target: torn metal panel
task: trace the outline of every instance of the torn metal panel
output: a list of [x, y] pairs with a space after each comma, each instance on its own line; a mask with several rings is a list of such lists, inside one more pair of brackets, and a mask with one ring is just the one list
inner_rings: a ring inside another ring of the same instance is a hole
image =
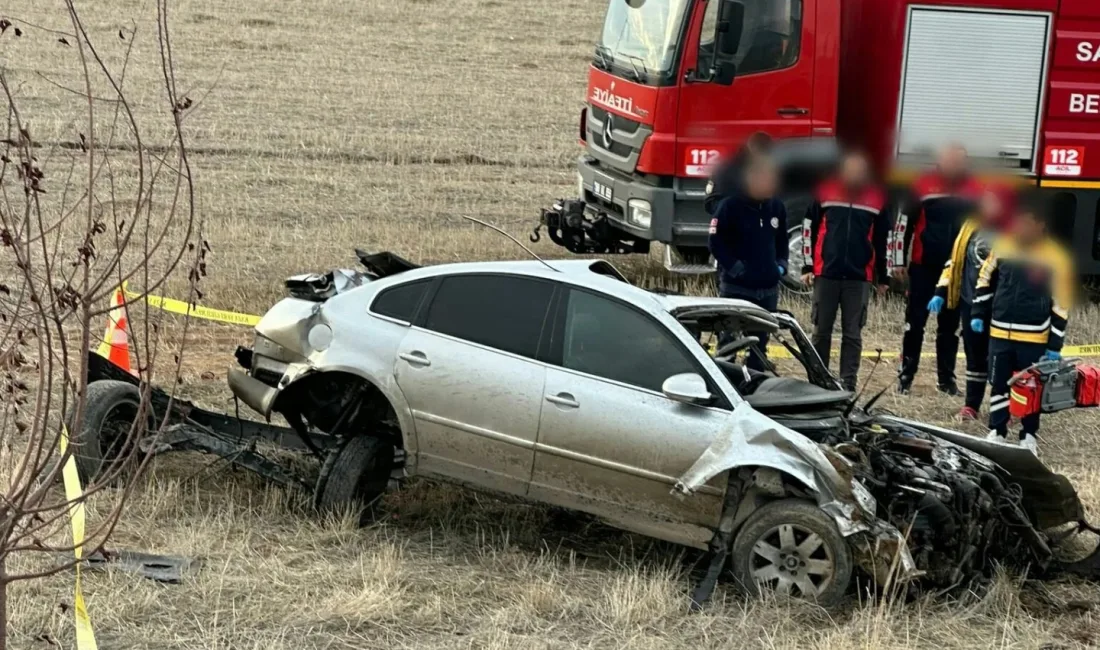
[[[158, 582], [169, 584], [180, 584], [185, 576], [197, 570], [201, 565], [200, 560], [186, 557], [166, 555], [158, 555], [126, 550], [102, 550], [91, 554], [84, 558], [81, 563], [84, 570], [103, 571], [111, 569], [140, 576]], [[59, 554], [57, 559], [60, 564], [68, 564], [71, 560], [71, 554]]]
[[816, 493], [823, 502], [832, 501], [839, 492], [846, 491], [845, 483], [819, 446], [798, 433], [786, 428], [754, 410], [748, 403], [741, 403], [731, 412], [728, 425], [676, 484], [673, 489], [688, 496], [712, 478], [725, 471], [739, 467], [768, 467], [786, 473]]

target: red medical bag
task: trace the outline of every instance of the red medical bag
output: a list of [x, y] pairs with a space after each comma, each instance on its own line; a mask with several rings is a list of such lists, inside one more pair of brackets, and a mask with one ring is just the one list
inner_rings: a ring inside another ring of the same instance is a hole
[[1043, 385], [1040, 374], [1036, 370], [1032, 369], [1019, 374], [1010, 388], [1010, 395], [1009, 410], [1012, 417], [1017, 418], [1023, 418], [1041, 412]]
[[1078, 386], [1080, 377], [1076, 360], [1049, 360], [1039, 362], [1019, 373], [1010, 380], [1010, 400], [1009, 409], [1012, 416], [1020, 418], [1037, 413], [1052, 413], [1080, 406]]
[[1077, 368], [1078, 374], [1076, 391], [1077, 395], [1077, 406], [1082, 407], [1089, 407], [1100, 406], [1100, 368], [1089, 366], [1081, 366]]

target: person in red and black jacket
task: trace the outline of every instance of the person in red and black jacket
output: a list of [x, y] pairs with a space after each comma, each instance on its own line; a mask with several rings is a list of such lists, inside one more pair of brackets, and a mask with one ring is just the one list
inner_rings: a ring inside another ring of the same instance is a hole
[[840, 376], [845, 387], [853, 392], [856, 388], [862, 350], [862, 329], [865, 325], [872, 284], [877, 286], [881, 296], [888, 286], [887, 263], [887, 241], [890, 228], [887, 191], [873, 182], [869, 160], [862, 153], [847, 153], [842, 160], [838, 177], [822, 185], [803, 222], [803, 281], [814, 286], [811, 320], [815, 327], [812, 343], [827, 366], [830, 362], [832, 335], [838, 309], [841, 313], [842, 342], [840, 356]]
[[[902, 277], [908, 275], [909, 285], [898, 387], [900, 393], [908, 393], [919, 367], [925, 327], [929, 316], [928, 306], [946, 262], [951, 258], [955, 241], [967, 216], [973, 213], [983, 191], [982, 185], [970, 175], [967, 150], [960, 145], [950, 145], [940, 153], [937, 169], [918, 178], [911, 189], [911, 195], [898, 215], [890, 244], [891, 264], [895, 273]], [[957, 309], [943, 309], [937, 316], [936, 355], [937, 359], [938, 391], [954, 396], [959, 394], [955, 376], [956, 359], [959, 345], [959, 313]], [[910, 252], [906, 274], [906, 252]]]

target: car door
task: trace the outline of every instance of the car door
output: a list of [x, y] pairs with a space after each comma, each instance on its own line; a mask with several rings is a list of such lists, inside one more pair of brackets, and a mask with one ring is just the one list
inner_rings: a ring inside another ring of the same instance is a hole
[[625, 302], [583, 289], [566, 288], [557, 304], [545, 386], [543, 407], [530, 494], [536, 498], [598, 514], [622, 526], [652, 536], [683, 541], [685, 523], [704, 545], [719, 516], [724, 483], [721, 476], [690, 498], [681, 500], [669, 493], [678, 478], [690, 468], [728, 421], [730, 405], [721, 396], [714, 406], [689, 405], [669, 399], [660, 390], [668, 377], [683, 373], [706, 373], [699, 362], [663, 322]]
[[534, 360], [547, 322], [554, 284], [533, 277], [497, 274], [461, 274], [439, 279], [429, 300], [398, 347], [395, 378], [410, 406], [417, 431], [419, 473], [444, 477], [512, 494], [525, 494], [531, 474], [540, 413], [543, 404], [545, 365]]
[[[679, 100], [677, 154], [681, 166], [678, 175], [705, 177], [717, 158], [731, 153], [725, 147], [745, 141], [753, 132], [762, 131], [781, 139], [811, 136], [814, 83], [814, 11], [817, 0], [744, 0], [745, 16], [739, 50], [735, 58], [737, 76], [730, 87], [702, 80], [682, 83]], [[719, 1], [708, 2], [694, 42], [699, 43], [684, 65], [691, 69], [710, 65]]]

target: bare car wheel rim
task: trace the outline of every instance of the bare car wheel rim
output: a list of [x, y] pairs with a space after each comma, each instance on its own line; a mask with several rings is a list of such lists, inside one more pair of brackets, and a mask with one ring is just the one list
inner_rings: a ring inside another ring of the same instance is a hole
[[811, 289], [803, 283], [801, 273], [804, 249], [803, 248], [803, 234], [801, 228], [791, 228], [788, 234], [788, 240], [789, 262], [786, 279], [789, 290], [801, 294], [808, 294]]
[[783, 524], [769, 530], [757, 540], [753, 547], [750, 569], [753, 579], [761, 589], [767, 589], [782, 594], [810, 599], [815, 599], [831, 585], [835, 572], [836, 565], [832, 550], [820, 535], [807, 528], [792, 524]]

